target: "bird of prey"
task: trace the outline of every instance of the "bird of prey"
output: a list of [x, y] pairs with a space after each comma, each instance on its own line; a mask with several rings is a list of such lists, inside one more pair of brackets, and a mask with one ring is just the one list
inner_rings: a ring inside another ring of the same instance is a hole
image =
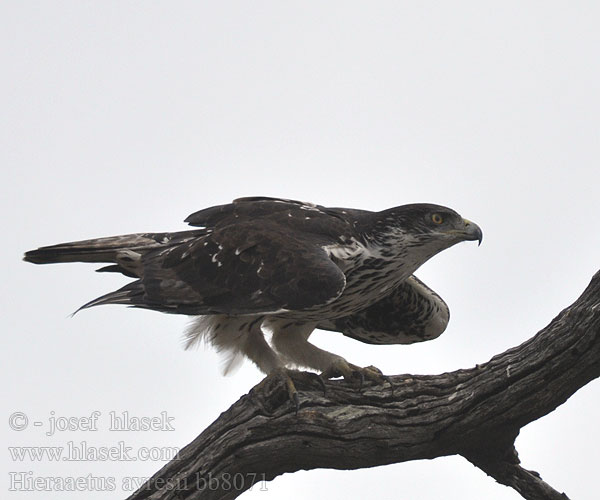
[[[376, 378], [382, 374], [373, 367], [363, 368], [350, 364], [342, 357], [316, 347], [307, 340], [315, 328], [340, 332], [349, 337], [371, 344], [407, 344], [436, 338], [444, 331], [449, 319], [449, 311], [445, 301], [412, 274], [426, 261], [441, 251], [463, 240], [483, 240], [480, 228], [448, 208], [431, 204], [411, 204], [376, 212], [355, 209], [333, 208], [292, 200], [263, 197], [248, 197], [193, 213], [184, 221], [198, 229], [167, 233], [141, 233], [93, 239], [49, 246], [26, 252], [24, 260], [37, 264], [71, 262], [108, 263], [100, 272], [118, 272], [136, 279], [119, 289], [88, 302], [81, 309], [102, 304], [120, 304], [164, 312], [191, 315], [195, 317], [186, 334], [187, 348], [204, 339], [229, 356], [226, 372], [246, 356], [265, 373], [287, 376], [290, 395], [297, 402], [297, 393], [290, 379], [291, 368], [311, 368], [328, 378], [342, 376], [346, 379]], [[270, 342], [264, 335], [271, 332]]]

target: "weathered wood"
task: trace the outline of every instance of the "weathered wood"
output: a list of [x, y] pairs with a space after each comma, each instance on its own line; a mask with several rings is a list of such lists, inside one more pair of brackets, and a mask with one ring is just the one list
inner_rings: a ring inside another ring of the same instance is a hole
[[284, 388], [277, 380], [267, 378], [234, 404], [128, 500], [171, 499], [233, 499], [255, 484], [287, 472], [318, 468], [353, 469], [456, 454], [463, 456], [501, 483], [512, 487], [527, 499], [567, 499], [566, 495], [556, 492], [536, 474], [520, 467], [514, 441], [523, 426], [551, 412], [587, 383], [600, 375], [600, 275], [598, 271], [580, 298], [558, 315], [550, 324], [531, 339], [474, 368], [430, 376], [400, 375], [390, 377], [394, 390], [387, 383], [380, 386], [368, 384], [360, 392], [343, 381], [328, 381], [326, 396], [316, 382], [300, 379], [297, 385], [301, 392], [300, 409], [297, 416]]
[[523, 468], [519, 464], [519, 459], [514, 447], [509, 450], [500, 451], [489, 453], [468, 456], [469, 460], [500, 483], [511, 487], [521, 494], [526, 500], [569, 500], [566, 494], [558, 492], [543, 481], [538, 473], [534, 471], [529, 471]]

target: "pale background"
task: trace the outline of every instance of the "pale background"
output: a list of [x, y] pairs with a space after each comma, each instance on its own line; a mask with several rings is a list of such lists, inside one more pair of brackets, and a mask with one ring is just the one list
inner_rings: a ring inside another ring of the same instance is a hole
[[[4, 1], [0, 9], [1, 45], [2, 284], [4, 491], [8, 488], [8, 471], [31, 471], [33, 476], [115, 476], [116, 492], [10, 493], [8, 499], [122, 499], [121, 478], [152, 475], [163, 463], [155, 461], [53, 462], [12, 460], [5, 446], [65, 446], [68, 441], [96, 446], [184, 446], [262, 377], [250, 364], [223, 379], [218, 355], [210, 350], [183, 352], [180, 339], [188, 318], [115, 307], [101, 307], [68, 317], [80, 304], [126, 283], [122, 277], [94, 274], [92, 265], [33, 266], [19, 261], [24, 251], [41, 245], [120, 233], [185, 229], [182, 220], [193, 211], [246, 195], [268, 195], [375, 210], [411, 202], [446, 204], [482, 226], [485, 237], [481, 247], [464, 243], [434, 258], [417, 273], [447, 300], [452, 310], [451, 325], [439, 340], [414, 346], [367, 346], [333, 333], [317, 332], [315, 342], [363, 365], [375, 364], [387, 373], [435, 373], [469, 367], [529, 338], [579, 295], [599, 266], [599, 72], [600, 10], [598, 2], [406, 2], [366, 2], [246, 2]], [[521, 498], [460, 458], [453, 457], [357, 471], [322, 470], [285, 475], [242, 497], [249, 499], [491, 499]], [[600, 387], [596, 380], [552, 414], [524, 428], [516, 443], [525, 467], [539, 471], [550, 484], [575, 499], [595, 499], [598, 461]], [[174, 420], [175, 432], [107, 432], [109, 411], [147, 417], [166, 411]], [[102, 412], [98, 432], [68, 431], [50, 437], [30, 423], [55, 416], [87, 417], [94, 409]], [[10, 431], [7, 418], [17, 410], [29, 415], [30, 429]]]

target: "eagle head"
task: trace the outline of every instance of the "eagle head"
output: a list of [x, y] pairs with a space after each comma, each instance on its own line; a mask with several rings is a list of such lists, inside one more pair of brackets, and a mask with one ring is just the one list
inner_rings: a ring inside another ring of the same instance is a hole
[[472, 241], [477, 240], [480, 245], [483, 237], [482, 231], [478, 225], [462, 217], [456, 212], [450, 208], [438, 205], [421, 203], [406, 205], [382, 211], [376, 214], [377, 222], [372, 226], [373, 230], [368, 238], [378, 246], [391, 250], [395, 248], [402, 250], [410, 247], [412, 251], [419, 249], [419, 253], [425, 260], [443, 250], [463, 241]]

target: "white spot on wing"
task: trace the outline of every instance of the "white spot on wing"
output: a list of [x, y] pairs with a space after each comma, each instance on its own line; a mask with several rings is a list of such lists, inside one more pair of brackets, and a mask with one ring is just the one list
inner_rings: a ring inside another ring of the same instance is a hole
[[354, 260], [362, 256], [366, 257], [368, 253], [367, 248], [355, 239], [352, 237], [350, 244], [336, 244], [324, 246], [323, 248], [329, 256], [343, 261], [348, 260]]
[[300, 209], [308, 211], [315, 211], [324, 214], [315, 204], [306, 203], [302, 205], [301, 204]]

